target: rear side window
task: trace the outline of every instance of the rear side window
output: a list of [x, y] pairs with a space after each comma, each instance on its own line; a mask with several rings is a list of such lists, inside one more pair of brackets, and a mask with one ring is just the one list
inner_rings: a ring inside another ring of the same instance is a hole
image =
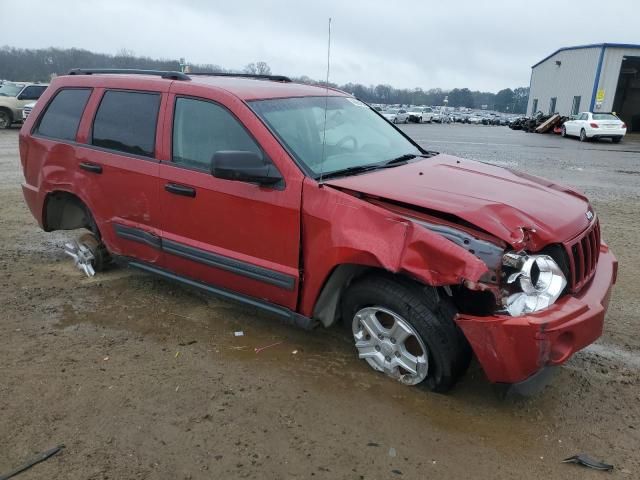
[[160, 101], [160, 94], [122, 91], [106, 91], [103, 97], [95, 117], [92, 132], [92, 145], [142, 156], [154, 157], [154, 153], [157, 119]]
[[173, 126], [173, 162], [187, 167], [210, 170], [211, 160], [214, 154], [218, 151], [230, 150], [239, 151], [250, 151], [262, 156], [262, 151], [236, 118], [224, 108], [214, 103], [187, 98], [178, 98], [176, 101]]
[[75, 140], [78, 127], [86, 104], [91, 93], [91, 89], [75, 89], [63, 89], [58, 92], [47, 108], [41, 119], [37, 129], [37, 133], [44, 136], [71, 141]]

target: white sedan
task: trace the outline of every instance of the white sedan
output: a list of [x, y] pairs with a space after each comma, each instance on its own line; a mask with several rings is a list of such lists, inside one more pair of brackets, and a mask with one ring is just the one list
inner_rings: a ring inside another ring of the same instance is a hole
[[615, 143], [619, 143], [626, 133], [627, 129], [625, 123], [612, 113], [603, 113], [581, 112], [575, 120], [566, 121], [562, 126], [561, 133], [563, 137], [570, 136], [577, 136], [582, 142], [592, 139], [609, 138]]
[[382, 112], [381, 113], [387, 120], [395, 124], [400, 123], [408, 123], [409, 119], [409, 115], [406, 110], [400, 109], [389, 109]]

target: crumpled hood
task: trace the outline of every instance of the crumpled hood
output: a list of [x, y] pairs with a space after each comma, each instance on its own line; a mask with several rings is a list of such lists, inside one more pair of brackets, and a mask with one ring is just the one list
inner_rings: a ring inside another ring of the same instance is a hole
[[516, 249], [525, 248], [535, 251], [549, 244], [569, 240], [587, 228], [590, 223], [587, 213], [591, 208], [587, 199], [580, 193], [547, 180], [504, 168], [442, 154], [394, 168], [383, 169], [359, 175], [328, 180], [325, 184], [404, 204], [456, 216], [505, 241]]

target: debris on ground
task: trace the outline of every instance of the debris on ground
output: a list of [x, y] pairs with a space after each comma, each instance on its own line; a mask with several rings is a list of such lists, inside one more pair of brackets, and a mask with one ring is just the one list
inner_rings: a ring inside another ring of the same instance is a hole
[[242, 331], [236, 331], [235, 333], [234, 331], [234, 336], [239, 337], [244, 336], [244, 332]]
[[50, 458], [59, 452], [64, 448], [63, 443], [51, 449], [41, 453], [36, 456], [32, 459], [8, 473], [0, 475], [0, 480], [7, 480], [23, 472], [37, 464], [46, 460]]
[[567, 458], [562, 461], [564, 463], [573, 463], [597, 470], [605, 471], [609, 471], [613, 470], [614, 466], [609, 464], [604, 463], [596, 460], [586, 454], [578, 454]]
[[294, 355], [296, 355], [298, 352], [298, 350], [293, 350], [292, 353]]
[[284, 342], [280, 341], [275, 343], [261, 347], [258, 347], [254, 349], [256, 354], [259, 353], [264, 350], [281, 344]]
[[538, 126], [535, 128], [536, 133], [545, 133], [552, 129], [555, 125], [559, 123], [561, 118], [559, 114], [554, 114], [547, 120], [542, 123]]
[[388, 452], [388, 455], [391, 457], [395, 457], [397, 456], [397, 452], [395, 448], [391, 447], [390, 448]]

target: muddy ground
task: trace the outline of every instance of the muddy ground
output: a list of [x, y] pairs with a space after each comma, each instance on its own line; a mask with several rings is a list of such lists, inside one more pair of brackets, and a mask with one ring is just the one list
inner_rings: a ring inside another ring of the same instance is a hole
[[[498, 399], [476, 364], [452, 393], [441, 396], [395, 383], [358, 361], [347, 335], [338, 328], [304, 333], [273, 318], [133, 271], [119, 269], [88, 279], [73, 267], [60, 248], [70, 233], [48, 234], [41, 232], [22, 201], [16, 129], [0, 132], [0, 475], [36, 453], [64, 442], [64, 452], [18, 476], [23, 479], [181, 479], [248, 478], [386, 479], [407, 478], [555, 479], [640, 478], [640, 337], [639, 333], [640, 141], [628, 138], [621, 145], [582, 143], [553, 136], [513, 132], [504, 127], [417, 125], [405, 127], [409, 134], [432, 149], [516, 167], [578, 186], [590, 195], [602, 222], [605, 238], [619, 258], [621, 267], [603, 338], [559, 368], [555, 379], [539, 396], [527, 399]], [[559, 461], [581, 451], [616, 465], [612, 474], [590, 471]], [[254, 349], [276, 344], [258, 353]]]

